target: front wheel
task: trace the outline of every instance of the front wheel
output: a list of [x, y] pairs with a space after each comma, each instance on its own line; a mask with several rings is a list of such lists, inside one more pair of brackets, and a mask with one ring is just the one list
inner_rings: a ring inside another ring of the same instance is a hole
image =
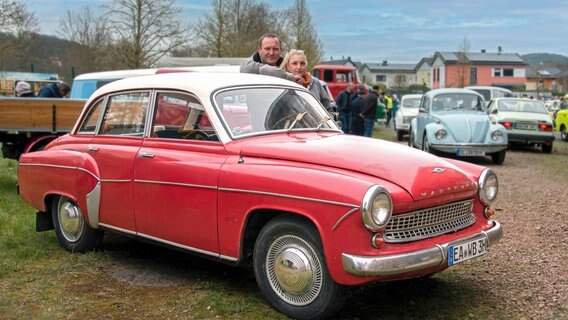
[[495, 164], [500, 165], [504, 162], [506, 154], [506, 150], [502, 150], [502, 151], [491, 154], [492, 160]]
[[310, 223], [294, 217], [282, 216], [272, 220], [261, 230], [254, 247], [253, 265], [256, 280], [261, 290], [271, 305], [281, 312], [295, 319], [320, 319], [329, 317], [338, 311], [344, 303], [346, 288], [334, 282], [329, 274], [323, 253], [321, 241], [317, 230]]
[[52, 213], [53, 222], [57, 238], [62, 247], [66, 250], [72, 252], [85, 252], [97, 249], [101, 245], [104, 233], [100, 230], [96, 230], [90, 227], [86, 222], [79, 206], [71, 199], [65, 196], [60, 196], [57, 200], [53, 202]]

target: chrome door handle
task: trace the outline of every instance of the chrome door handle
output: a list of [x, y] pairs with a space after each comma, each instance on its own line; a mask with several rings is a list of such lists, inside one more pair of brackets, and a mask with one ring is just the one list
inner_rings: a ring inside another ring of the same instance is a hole
[[95, 146], [89, 145], [87, 148], [88, 151], [98, 151], [99, 149]]
[[145, 152], [140, 152], [139, 155], [139, 157], [144, 158], [154, 158], [154, 154]]

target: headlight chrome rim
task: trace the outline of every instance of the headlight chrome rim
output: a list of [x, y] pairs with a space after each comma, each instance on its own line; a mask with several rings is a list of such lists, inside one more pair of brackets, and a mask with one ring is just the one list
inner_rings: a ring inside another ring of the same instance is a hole
[[478, 194], [480, 199], [485, 205], [489, 205], [494, 202], [497, 196], [498, 192], [498, 180], [497, 176], [493, 170], [486, 168], [482, 173], [479, 178], [479, 185]]
[[[383, 230], [389, 222], [392, 215], [392, 199], [389, 192], [383, 187], [378, 185], [374, 185], [368, 189], [363, 198], [361, 209], [362, 215], [363, 220], [366, 228], [371, 231], [376, 232]], [[388, 204], [386, 208], [383, 208], [387, 211], [382, 210], [378, 215], [378, 218], [383, 221], [376, 221], [374, 217], [374, 205], [376, 200], [387, 201]], [[376, 198], [381, 197], [381, 200]]]
[[444, 140], [447, 136], [447, 131], [444, 129], [438, 129], [435, 133], [435, 135], [436, 139], [440, 140]]
[[499, 130], [493, 130], [491, 134], [491, 138], [495, 141], [500, 141], [503, 137], [503, 132], [502, 132]]

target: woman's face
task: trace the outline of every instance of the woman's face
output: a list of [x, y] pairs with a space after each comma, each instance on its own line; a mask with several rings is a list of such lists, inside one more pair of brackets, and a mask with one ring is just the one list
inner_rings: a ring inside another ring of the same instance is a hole
[[296, 55], [291, 56], [287, 67], [288, 71], [296, 75], [301, 75], [305, 73], [306, 71], [307, 64], [306, 60], [304, 56], [299, 54], [294, 54]]

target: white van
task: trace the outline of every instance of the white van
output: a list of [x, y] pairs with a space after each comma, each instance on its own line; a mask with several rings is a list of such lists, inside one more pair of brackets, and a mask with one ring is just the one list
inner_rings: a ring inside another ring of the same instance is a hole
[[481, 94], [484, 98], [487, 103], [491, 100], [495, 98], [508, 97], [513, 97], [513, 94], [511, 90], [499, 87], [491, 86], [467, 86], [464, 88], [469, 89], [475, 91]]

